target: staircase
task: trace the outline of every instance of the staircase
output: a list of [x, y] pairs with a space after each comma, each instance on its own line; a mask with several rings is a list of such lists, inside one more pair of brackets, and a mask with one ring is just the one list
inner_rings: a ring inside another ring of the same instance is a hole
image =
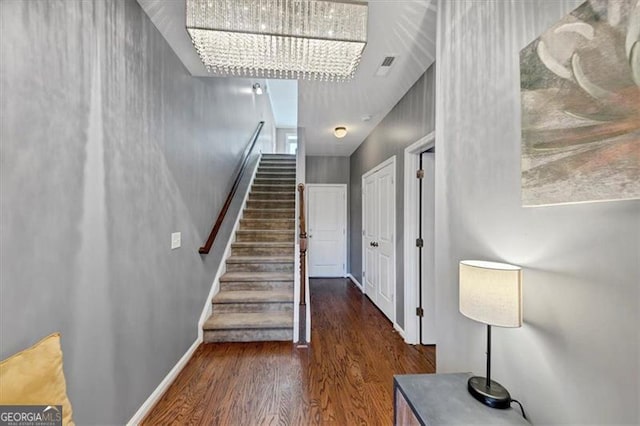
[[263, 154], [231, 250], [231, 255], [226, 261], [226, 272], [220, 279], [220, 291], [212, 300], [212, 314], [203, 326], [204, 342], [292, 341], [293, 337], [293, 303], [296, 181], [296, 155], [272, 154]]

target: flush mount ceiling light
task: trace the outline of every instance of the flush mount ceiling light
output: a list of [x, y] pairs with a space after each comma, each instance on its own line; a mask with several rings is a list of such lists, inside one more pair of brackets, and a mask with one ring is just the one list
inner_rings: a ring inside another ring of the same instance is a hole
[[221, 75], [238, 76], [252, 76], [272, 78], [298, 78], [310, 80], [342, 81], [352, 78], [359, 63], [367, 40], [367, 21], [368, 7], [366, 3], [354, 1], [340, 2], [317, 0], [186, 0], [186, 26], [195, 48], [208, 71]]
[[260, 84], [259, 83], [255, 83], [253, 86], [253, 90], [256, 95], [261, 95], [263, 94], [263, 90]]
[[334, 128], [334, 134], [336, 138], [340, 139], [345, 137], [347, 133], [347, 131], [346, 127], [342, 126], [341, 126]]

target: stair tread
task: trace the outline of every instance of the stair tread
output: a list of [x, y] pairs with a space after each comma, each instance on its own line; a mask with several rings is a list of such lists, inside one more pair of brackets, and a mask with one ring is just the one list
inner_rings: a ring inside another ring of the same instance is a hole
[[293, 191], [251, 191], [250, 194], [256, 194], [281, 195], [291, 195], [291, 193], [295, 193], [295, 191], [291, 190]]
[[296, 230], [278, 230], [268, 229], [264, 230], [254, 229], [241, 229], [236, 232], [239, 233], [254, 233], [258, 232], [263, 233], [268, 233], [287, 234], [294, 234]]
[[279, 217], [271, 219], [267, 217], [249, 217], [245, 219], [240, 219], [241, 221], [246, 222], [293, 222], [296, 220], [293, 218], [283, 217]]
[[252, 186], [253, 191], [259, 190], [258, 192], [268, 193], [281, 192], [285, 192], [281, 190], [288, 189], [288, 192], [295, 192], [295, 182], [293, 182], [289, 184], [263, 184], [257, 183]]
[[213, 304], [234, 303], [270, 303], [293, 302], [293, 293], [292, 289], [276, 290], [271, 289], [267, 290], [224, 290], [219, 292], [213, 299]]
[[235, 282], [246, 281], [256, 282], [263, 281], [261, 282], [276, 281], [293, 281], [294, 277], [293, 272], [227, 272], [221, 276], [220, 281], [229, 282]]
[[275, 177], [268, 177], [256, 176], [254, 182], [257, 182], [262, 180], [279, 181], [295, 181], [295, 176]]
[[294, 261], [294, 256], [293, 255], [289, 256], [233, 256], [229, 257], [226, 261], [228, 263], [288, 263]]
[[293, 316], [291, 312], [262, 312], [258, 313], [228, 313], [212, 314], [204, 324], [203, 330], [228, 329], [261, 329], [284, 328], [289, 328], [293, 326]]
[[250, 242], [236, 242], [232, 243], [232, 247], [251, 247], [255, 246], [268, 247], [280, 248], [281, 247], [292, 247], [296, 244], [293, 242], [274, 242], [252, 241]]
[[250, 196], [248, 200], [248, 201], [253, 203], [256, 202], [266, 202], [270, 203], [274, 202], [277, 203], [284, 202], [295, 203], [295, 201], [293, 198], [289, 199], [271, 199], [257, 198]]
[[[295, 211], [295, 208], [280, 208], [276, 209], [271, 209], [269, 210], [286, 212], [291, 212]], [[265, 209], [261, 208], [253, 208], [247, 207], [249, 208], [246, 208], [245, 207], [244, 212], [250, 211], [248, 212], [258, 211], [262, 211]]]

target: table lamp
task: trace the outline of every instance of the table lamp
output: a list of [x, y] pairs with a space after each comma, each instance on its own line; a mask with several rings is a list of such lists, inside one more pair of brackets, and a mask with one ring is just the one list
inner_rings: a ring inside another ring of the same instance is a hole
[[487, 344], [486, 377], [472, 376], [468, 381], [468, 390], [473, 397], [482, 403], [490, 407], [504, 409], [509, 408], [512, 400], [507, 390], [501, 385], [491, 379], [491, 327], [496, 326], [513, 328], [522, 326], [522, 272], [520, 267], [502, 263], [472, 260], [462, 260], [459, 265], [459, 309], [462, 314], [469, 318], [487, 325]]

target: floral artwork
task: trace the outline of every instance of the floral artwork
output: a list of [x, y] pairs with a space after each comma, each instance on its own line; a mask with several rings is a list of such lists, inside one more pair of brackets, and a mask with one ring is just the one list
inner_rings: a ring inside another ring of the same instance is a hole
[[522, 202], [527, 206], [640, 198], [640, 0], [588, 0], [522, 50], [520, 56], [522, 115]]

